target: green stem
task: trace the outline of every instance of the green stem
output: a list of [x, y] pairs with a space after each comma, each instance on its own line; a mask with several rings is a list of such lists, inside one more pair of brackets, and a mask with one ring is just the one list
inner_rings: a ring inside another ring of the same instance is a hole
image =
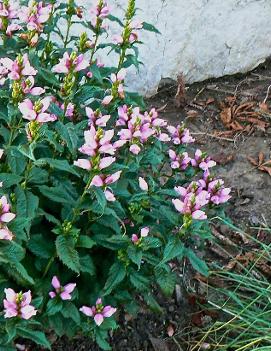
[[[54, 262], [54, 261], [57, 256], [56, 252], [50, 259], [47, 264], [45, 268], [44, 272], [42, 276], [42, 279], [44, 279], [48, 272]], [[86, 195], [93, 177], [91, 176], [90, 175], [89, 179], [79, 200], [79, 207], [85, 196]], [[74, 223], [78, 215], [78, 214], [75, 208], [73, 217], [70, 223]]]
[[70, 31], [72, 23], [71, 18], [70, 16], [67, 21], [67, 30], [64, 42], [64, 48], [66, 49], [68, 42]]
[[56, 255], [55, 255], [53, 256], [52, 256], [48, 262], [48, 263], [45, 268], [44, 272], [42, 276], [42, 279], [44, 279], [48, 272], [50, 268], [53, 263], [55, 258], [56, 258]]
[[89, 178], [89, 179], [80, 198], [79, 197], [78, 207], [74, 209], [74, 213], [72, 219], [71, 218], [71, 222], [73, 225], [80, 212], [78, 214], [78, 208], [81, 204], [85, 197], [90, 186], [90, 184], [93, 178], [91, 174]]

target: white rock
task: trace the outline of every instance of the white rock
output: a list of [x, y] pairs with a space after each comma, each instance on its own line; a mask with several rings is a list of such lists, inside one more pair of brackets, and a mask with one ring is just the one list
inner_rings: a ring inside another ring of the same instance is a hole
[[[161, 78], [176, 78], [179, 72], [183, 72], [187, 82], [191, 83], [209, 78], [251, 70], [271, 55], [271, 0], [137, 0], [137, 7], [141, 9], [138, 13], [138, 18], [154, 25], [161, 31], [161, 35], [148, 32], [142, 32], [142, 39], [144, 43], [140, 48], [140, 58], [144, 63], [138, 74], [134, 69], [129, 75], [127, 80], [129, 88], [148, 95], [155, 93]], [[114, 12], [119, 14], [127, 4], [127, 0], [107, 0]], [[84, 5], [87, 9], [94, 1], [81, 0], [80, 4]], [[112, 58], [102, 58], [106, 61], [112, 63]]]

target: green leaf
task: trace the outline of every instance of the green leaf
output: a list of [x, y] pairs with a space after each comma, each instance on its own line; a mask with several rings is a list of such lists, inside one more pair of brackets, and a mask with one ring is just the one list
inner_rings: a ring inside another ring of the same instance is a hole
[[95, 241], [90, 238], [89, 236], [85, 235], [80, 235], [76, 245], [78, 247], [90, 249], [95, 245], [96, 245]]
[[124, 266], [121, 262], [117, 262], [113, 264], [109, 271], [108, 279], [107, 280], [104, 287], [104, 294], [102, 295], [109, 295], [124, 279], [126, 275], [126, 270]]
[[91, 276], [95, 275], [95, 266], [92, 259], [90, 255], [86, 255], [84, 256], [80, 256], [80, 270], [81, 272], [90, 274]]
[[39, 202], [39, 198], [31, 193], [31, 192], [22, 188], [21, 186], [17, 186], [15, 192], [17, 202], [16, 211], [18, 217], [24, 217], [25, 219], [29, 218], [31, 219], [35, 217], [37, 209], [38, 209]]
[[122, 27], [124, 26], [123, 22], [118, 18], [117, 17], [110, 14], [111, 15], [107, 16], [108, 20], [113, 21], [111, 22], [116, 22]]
[[106, 340], [107, 336], [107, 332], [104, 331], [100, 329], [97, 329], [95, 333], [95, 339], [97, 343], [101, 349], [106, 351], [111, 350], [111, 348], [109, 344]]
[[204, 276], [208, 276], [209, 274], [209, 272], [207, 264], [201, 259], [196, 255], [194, 251], [190, 249], [186, 249], [185, 254], [186, 257], [188, 258], [194, 269]]
[[42, 258], [47, 259], [51, 258], [54, 253], [54, 247], [53, 243], [41, 234], [33, 234], [35, 235], [31, 235], [30, 241], [27, 243], [29, 250], [37, 256]]
[[63, 263], [65, 265], [70, 269], [75, 272], [79, 274], [80, 272], [80, 263], [78, 253], [75, 249], [73, 240], [71, 237], [67, 237], [62, 235], [59, 235], [56, 240], [56, 246], [57, 254], [59, 258]]
[[23, 158], [22, 155], [15, 147], [11, 147], [6, 150], [7, 157], [7, 161], [10, 168], [13, 174], [20, 175], [24, 172], [26, 165], [27, 162], [24, 156]]
[[87, 103], [90, 99], [99, 97], [103, 91], [103, 89], [102, 88], [95, 86], [91, 86], [85, 85], [80, 89], [79, 89], [75, 96], [76, 99], [82, 104]]
[[20, 278], [21, 279], [31, 285], [33, 285], [35, 284], [33, 279], [28, 273], [24, 266], [19, 262], [16, 262], [11, 264], [12, 269], [16, 271]]
[[46, 310], [47, 314], [51, 316], [54, 315], [59, 312], [63, 309], [63, 303], [60, 299], [56, 297], [56, 298], [51, 299], [48, 301]]
[[162, 245], [161, 241], [157, 238], [151, 237], [150, 236], [145, 238], [144, 239], [142, 247], [143, 250], [155, 249], [161, 247]]
[[56, 169], [62, 171], [78, 176], [78, 174], [74, 168], [66, 161], [68, 160], [60, 160], [48, 158], [42, 158], [35, 162], [36, 165], [38, 165], [42, 166], [46, 164], [48, 164], [52, 169]]
[[179, 260], [183, 258], [184, 254], [184, 245], [180, 240], [178, 237], [171, 237], [166, 246], [164, 252], [163, 259], [161, 263], [162, 264], [163, 264], [177, 257]]
[[51, 350], [51, 346], [44, 333], [40, 331], [32, 330], [28, 328], [27, 329], [23, 327], [17, 327], [17, 334], [23, 338], [29, 339], [35, 342], [35, 343], [44, 347]]
[[1, 249], [2, 251], [8, 259], [10, 263], [11, 262], [16, 263], [22, 261], [25, 255], [25, 249], [17, 243], [13, 241], [12, 241], [8, 243], [6, 247]]
[[72, 206], [74, 206], [76, 201], [64, 188], [60, 186], [54, 187], [49, 187], [44, 185], [39, 187], [40, 192], [46, 197], [54, 202], [64, 204], [62, 203], [68, 204]]
[[59, 121], [55, 123], [55, 128], [58, 133], [60, 138], [64, 141], [68, 148], [72, 155], [73, 154], [75, 156], [77, 152], [78, 146], [78, 136], [77, 134], [74, 126], [73, 123], [68, 123], [64, 125], [62, 122]]
[[64, 308], [61, 311], [62, 315], [66, 318], [72, 319], [77, 325], [80, 325], [81, 320], [80, 315], [78, 311], [78, 309], [73, 303], [69, 302], [68, 302], [64, 304]]
[[4, 188], [8, 188], [14, 185], [19, 184], [22, 180], [23, 178], [20, 176], [14, 174], [6, 173], [0, 173], [0, 181], [3, 182], [3, 186]]
[[138, 247], [135, 245], [131, 246], [127, 249], [128, 256], [133, 263], [134, 263], [140, 268], [143, 255], [142, 250]]
[[141, 23], [143, 24], [143, 27], [141, 27], [145, 30], [159, 34], [161, 34], [159, 30], [153, 25], [146, 22]]
[[94, 193], [97, 200], [98, 204], [100, 208], [100, 213], [104, 213], [105, 208], [107, 204], [107, 200], [106, 199], [103, 190], [99, 187], [95, 187], [95, 185], [92, 189]]
[[161, 314], [164, 312], [163, 309], [158, 303], [154, 297], [150, 292], [146, 292], [148, 293], [143, 293], [143, 296], [145, 301], [150, 308], [155, 312], [157, 312]]
[[161, 289], [166, 296], [172, 296], [173, 293], [175, 288], [176, 282], [176, 275], [170, 271], [169, 272], [163, 269], [158, 267], [157, 269], [156, 267], [155, 274], [156, 280]]
[[149, 279], [145, 277], [139, 272], [132, 271], [129, 278], [130, 278], [130, 281], [135, 288], [140, 291], [146, 291], [149, 289], [149, 285], [150, 283]]
[[38, 73], [45, 81], [51, 85], [55, 86], [56, 87], [60, 87], [60, 85], [57, 79], [56, 80], [56, 75], [50, 70], [43, 68], [39, 67]]
[[47, 182], [48, 178], [48, 172], [45, 170], [35, 167], [33, 167], [29, 173], [28, 180], [29, 183], [36, 184], [43, 184]]

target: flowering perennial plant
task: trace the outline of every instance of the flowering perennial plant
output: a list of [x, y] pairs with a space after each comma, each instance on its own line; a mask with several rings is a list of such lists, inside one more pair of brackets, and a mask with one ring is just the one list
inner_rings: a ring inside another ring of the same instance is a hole
[[[157, 31], [152, 25], [136, 21], [135, 0], [128, 0], [123, 20], [117, 18], [111, 13], [110, 4], [103, 0], [99, 0], [92, 9], [79, 8], [72, 0], [58, 4], [54, 1], [30, 1], [18, 7], [10, 0], [2, 0], [0, 4], [0, 34], [2, 43], [0, 49], [0, 190], [0, 297], [3, 302], [0, 320], [0, 345], [11, 350], [17, 338], [27, 338], [49, 349], [51, 345], [45, 335], [52, 330], [59, 336], [65, 335], [72, 337], [79, 333], [93, 338], [103, 350], [109, 350], [108, 331], [117, 327], [116, 320], [123, 309], [132, 314], [138, 310], [137, 297], [152, 309], [161, 310], [151, 291], [158, 285], [165, 295], [171, 295], [175, 286], [176, 277], [169, 263], [174, 260], [188, 261], [203, 274], [208, 274], [207, 266], [194, 251], [194, 242], [204, 241], [208, 235], [208, 217], [215, 215], [219, 205], [229, 201], [230, 192], [221, 179], [216, 179], [211, 172], [215, 162], [198, 149], [193, 156], [186, 146], [195, 141], [183, 124], [171, 126], [153, 109], [147, 110], [141, 96], [126, 90], [125, 79], [129, 66], [139, 67], [138, 50], [141, 30]], [[118, 61], [111, 67], [106, 66], [98, 59], [99, 49], [117, 52]], [[110, 23], [119, 26], [119, 35], [104, 43]], [[80, 21], [86, 28], [79, 37], [72, 34], [72, 25]], [[58, 27], [60, 21], [67, 21], [64, 33]]]

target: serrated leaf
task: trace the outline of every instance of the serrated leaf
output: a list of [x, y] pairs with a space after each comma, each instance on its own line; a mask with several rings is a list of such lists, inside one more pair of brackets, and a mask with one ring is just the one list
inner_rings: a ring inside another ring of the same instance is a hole
[[17, 327], [17, 334], [23, 338], [29, 339], [35, 342], [35, 343], [44, 347], [51, 350], [51, 346], [44, 333], [40, 331], [32, 330], [28, 328], [27, 329], [23, 327]]
[[130, 274], [129, 279], [130, 277], [130, 281], [135, 288], [140, 291], [145, 291], [149, 289], [149, 283], [150, 283], [149, 279], [145, 277], [139, 272], [132, 271]]
[[81, 272], [90, 274], [91, 276], [95, 275], [96, 270], [92, 259], [91, 256], [87, 255], [83, 256], [80, 256], [80, 270]]
[[188, 258], [194, 269], [204, 276], [208, 276], [209, 274], [209, 270], [207, 264], [201, 259], [196, 255], [194, 251], [190, 249], [186, 249], [185, 256]]
[[41, 234], [35, 234], [33, 235], [32, 235], [28, 243], [27, 242], [28, 248], [28, 249], [38, 257], [49, 259], [54, 253], [54, 246], [51, 241], [50, 241]]
[[56, 240], [56, 246], [57, 254], [59, 258], [62, 262], [65, 265], [70, 269], [75, 272], [79, 274], [80, 272], [80, 264], [78, 252], [75, 250], [74, 245], [73, 239], [71, 237], [67, 237], [62, 235], [59, 235]]
[[47, 314], [51, 316], [54, 315], [62, 310], [63, 306], [63, 302], [60, 299], [56, 298], [52, 298], [54, 299], [49, 299], [46, 310]]
[[73, 303], [69, 302], [65, 304], [63, 309], [61, 311], [62, 315], [66, 318], [70, 318], [78, 325], [80, 325], [81, 318], [77, 308]]
[[78, 146], [78, 136], [77, 134], [74, 126], [73, 123], [68, 123], [64, 125], [62, 122], [58, 121], [55, 125], [55, 128], [58, 133], [60, 138], [64, 141], [68, 148], [71, 153], [71, 154], [76, 155]]
[[36, 184], [43, 184], [47, 182], [48, 178], [48, 172], [45, 170], [41, 169], [37, 167], [33, 167], [29, 173], [28, 180], [29, 183]]
[[72, 206], [74, 206], [76, 201], [65, 189], [65, 188], [60, 186], [54, 187], [49, 187], [44, 185], [39, 187], [40, 192], [46, 197], [54, 202], [64, 204], [62, 203], [68, 204]]
[[107, 336], [107, 332], [104, 331], [100, 329], [97, 329], [95, 335], [95, 339], [97, 343], [101, 349], [107, 351], [112, 349], [109, 344], [106, 340]]
[[78, 174], [74, 168], [69, 164], [67, 160], [62, 160], [47, 158], [42, 158], [35, 162], [36, 165], [40, 165], [42, 166], [46, 164], [48, 164], [51, 168], [63, 171], [69, 173], [74, 174], [72, 175], [78, 176]]
[[11, 268], [17, 272], [20, 278], [26, 282], [31, 285], [33, 285], [35, 284], [33, 279], [28, 273], [24, 266], [19, 262], [16, 262], [11, 264]]
[[176, 275], [170, 271], [168, 272], [163, 269], [156, 268], [155, 273], [156, 280], [161, 289], [166, 296], [171, 296], [173, 293], [175, 288], [176, 282]]
[[20, 176], [14, 174], [8, 173], [0, 173], [0, 181], [3, 182], [3, 186], [4, 188], [8, 188], [14, 185], [19, 184], [22, 180], [23, 178]]
[[39, 202], [39, 198], [31, 193], [30, 191], [24, 189], [20, 186], [17, 186], [15, 190], [16, 200], [17, 203], [16, 210], [18, 217], [30, 218], [31, 219], [35, 217], [37, 209], [38, 209]]
[[135, 246], [130, 246], [127, 251], [128, 255], [128, 256], [133, 263], [134, 263], [140, 268], [143, 255], [142, 250], [138, 247], [134, 245]]
[[126, 275], [126, 270], [124, 266], [121, 262], [117, 262], [113, 264], [109, 271], [108, 277], [106, 283], [104, 287], [104, 294], [102, 295], [109, 295], [115, 288], [117, 286], [123, 281]]
[[166, 246], [164, 252], [163, 259], [161, 263], [162, 264], [163, 264], [177, 257], [179, 259], [181, 259], [184, 255], [184, 245], [180, 240], [179, 238], [171, 237]]
[[104, 194], [103, 190], [99, 187], [95, 187], [95, 185], [92, 189], [94, 193], [98, 203], [100, 209], [100, 213], [104, 213], [106, 205], [107, 205], [107, 201]]
[[78, 247], [90, 249], [95, 245], [96, 245], [95, 241], [90, 238], [89, 236], [85, 235], [80, 235], [76, 245]]

